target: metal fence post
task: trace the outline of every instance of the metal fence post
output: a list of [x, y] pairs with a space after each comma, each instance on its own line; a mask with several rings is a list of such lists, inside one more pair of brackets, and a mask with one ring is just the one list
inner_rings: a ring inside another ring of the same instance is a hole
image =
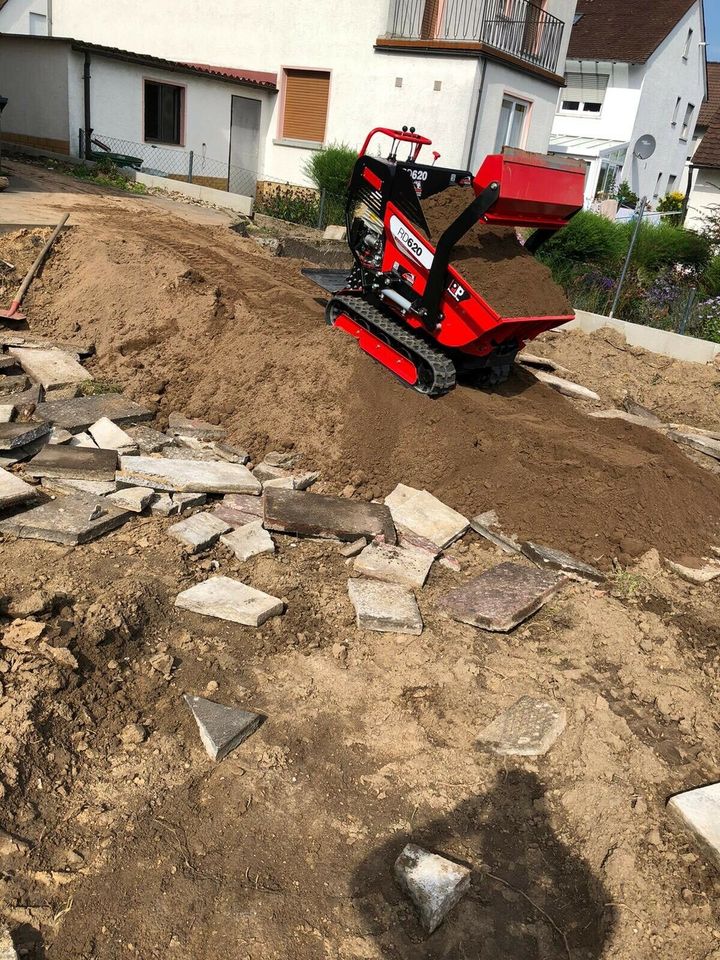
[[325, 211], [326, 197], [326, 193], [325, 188], [321, 189], [319, 207], [317, 228], [322, 230]]
[[678, 331], [679, 334], [684, 335], [688, 321], [690, 317], [695, 301], [697, 293], [697, 287], [692, 287], [688, 296], [683, 315]]
[[618, 305], [637, 238], [647, 204], [647, 198], [643, 197], [640, 202], [637, 219], [619, 281], [609, 316], [613, 318]]
[[193, 171], [194, 155], [194, 151], [190, 150], [189, 152], [188, 165], [188, 183], [193, 183]]

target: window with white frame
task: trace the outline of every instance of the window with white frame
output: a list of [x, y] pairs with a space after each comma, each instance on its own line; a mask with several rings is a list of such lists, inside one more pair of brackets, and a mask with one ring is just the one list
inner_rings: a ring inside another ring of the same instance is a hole
[[609, 75], [593, 73], [568, 72], [565, 76], [566, 87], [561, 94], [561, 110], [565, 112], [574, 112], [589, 115], [600, 115], [604, 101], [609, 80]]
[[496, 139], [494, 153], [500, 153], [505, 146], [512, 147], [522, 147], [524, 143], [525, 128], [531, 105], [529, 102], [507, 95], [503, 97]]
[[689, 103], [686, 108], [680, 139], [683, 140], [688, 140], [691, 130], [692, 120], [695, 108], [693, 104]]
[[653, 196], [657, 198], [660, 194], [663, 175], [662, 171], [659, 171], [657, 178], [655, 188]]
[[676, 175], [671, 175], [668, 178], [667, 191], [668, 195], [674, 192], [676, 187], [677, 177]]

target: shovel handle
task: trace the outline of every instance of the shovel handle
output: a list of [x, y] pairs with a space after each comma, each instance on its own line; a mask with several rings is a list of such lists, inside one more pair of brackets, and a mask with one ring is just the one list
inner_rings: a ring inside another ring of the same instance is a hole
[[32, 281], [48, 253], [68, 219], [69, 214], [65, 214], [62, 218], [45, 244], [27, 273], [20, 286], [13, 301], [11, 309], [13, 313], [18, 309]]

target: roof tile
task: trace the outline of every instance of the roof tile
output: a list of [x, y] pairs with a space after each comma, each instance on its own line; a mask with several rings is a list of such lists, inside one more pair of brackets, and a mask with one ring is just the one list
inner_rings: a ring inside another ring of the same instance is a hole
[[577, 0], [576, 15], [581, 15], [572, 30], [567, 58], [585, 60], [603, 60], [636, 63], [645, 63], [677, 23], [698, 0]]

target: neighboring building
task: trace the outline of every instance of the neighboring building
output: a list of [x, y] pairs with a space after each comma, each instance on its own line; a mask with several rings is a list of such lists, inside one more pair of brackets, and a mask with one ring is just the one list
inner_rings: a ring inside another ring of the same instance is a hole
[[[92, 148], [101, 152], [101, 144], [123, 155], [136, 156], [147, 172], [187, 179], [191, 174], [194, 182], [251, 196], [255, 190], [255, 173], [263, 164], [262, 150], [266, 141], [277, 93], [275, 75], [172, 61], [59, 37], [0, 34], [0, 93], [9, 99], [1, 120], [4, 141], [78, 157], [83, 151], [86, 125], [92, 130]], [[230, 181], [228, 185], [228, 157], [230, 161]]]
[[702, 228], [705, 216], [712, 211], [716, 212], [720, 211], [720, 63], [711, 61], [708, 65], [708, 96], [701, 109], [695, 131], [694, 143], [695, 147], [689, 168], [687, 190], [688, 196], [686, 226], [697, 229]]
[[[293, 0], [216, 0], [210, 5], [191, 0], [124, 0], [121, 5], [83, 0], [52, 0], [52, 10], [45, 10], [51, 33], [90, 43], [143, 51], [178, 62], [220, 63], [228, 67], [277, 74], [279, 95], [272, 103], [270, 120], [261, 130], [262, 143], [257, 150], [263, 176], [302, 184], [304, 163], [320, 145], [339, 140], [358, 147], [371, 127], [411, 125], [432, 138], [446, 165], [478, 167], [485, 155], [506, 144], [546, 152], [562, 80], [575, 0], [364, 0], [317, 0], [312, 5]], [[42, 0], [0, 0], [0, 29], [28, 32], [28, 18]], [[132, 139], [119, 122], [97, 131], [108, 135]], [[135, 122], [135, 139], [142, 140], [141, 126]], [[145, 81], [138, 75], [135, 99]]]
[[[680, 189], [685, 167], [692, 149], [692, 137], [700, 107], [706, 95], [706, 66], [703, 0], [578, 0], [566, 66], [566, 88], [561, 90], [550, 145], [551, 151], [585, 159], [589, 166], [586, 184], [586, 205], [612, 194], [622, 181], [627, 181], [632, 191], [654, 203], [665, 194]], [[649, 134], [656, 140], [655, 152], [647, 159], [641, 159], [635, 152], [638, 139]]]

